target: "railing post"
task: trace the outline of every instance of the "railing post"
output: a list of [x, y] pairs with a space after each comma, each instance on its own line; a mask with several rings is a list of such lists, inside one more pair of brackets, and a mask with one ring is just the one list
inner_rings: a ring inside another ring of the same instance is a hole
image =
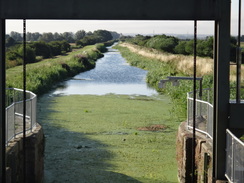
[[231, 135], [232, 147], [232, 163], [231, 161], [232, 165], [231, 174], [232, 174], [231, 178], [233, 182], [235, 180], [234, 173], [235, 172], [234, 169], [234, 165], [235, 167], [234, 163], [234, 159], [235, 155], [234, 150], [234, 143], [235, 143], [233, 138]]

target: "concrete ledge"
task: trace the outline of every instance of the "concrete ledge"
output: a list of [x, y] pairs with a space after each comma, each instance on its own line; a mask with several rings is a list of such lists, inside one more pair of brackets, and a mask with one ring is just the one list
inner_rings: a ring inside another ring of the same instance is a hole
[[[178, 176], [179, 182], [184, 183], [191, 183], [192, 181], [192, 160], [193, 162], [192, 153], [192, 132], [187, 129], [187, 125], [186, 122], [182, 122], [179, 127], [178, 129], [177, 140], [177, 154], [178, 172]], [[205, 182], [212, 183], [212, 141], [204, 135], [197, 133], [196, 136], [196, 142], [195, 153], [196, 151], [195, 159], [197, 179], [197, 182]]]
[[[26, 180], [27, 178], [26, 183], [41, 183], [43, 182], [44, 172], [44, 136], [42, 127], [38, 124], [37, 123], [37, 127], [31, 133], [27, 134], [26, 139]], [[19, 137], [10, 142], [9, 145], [6, 150], [7, 173], [7, 178], [8, 182], [14, 183], [17, 182], [23, 182], [23, 176], [24, 172], [23, 165], [23, 138]]]

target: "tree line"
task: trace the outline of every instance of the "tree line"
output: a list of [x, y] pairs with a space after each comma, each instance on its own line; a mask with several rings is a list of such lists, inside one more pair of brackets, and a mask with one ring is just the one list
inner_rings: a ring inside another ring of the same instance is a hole
[[[122, 41], [126, 41], [137, 45], [156, 49], [162, 51], [171, 53], [175, 54], [192, 55], [193, 55], [194, 40], [182, 40], [176, 37], [172, 36], [168, 36], [163, 34], [164, 35], [146, 36], [141, 35], [137, 35], [134, 37], [128, 36], [124, 36], [119, 39]], [[197, 42], [197, 56], [204, 57], [209, 57], [213, 58], [213, 47], [214, 37], [210, 36], [203, 39], [198, 39]], [[230, 46], [230, 61], [236, 62], [236, 59], [237, 40], [235, 37], [231, 37]], [[242, 61], [244, 64], [244, 54], [242, 51]]]
[[[26, 46], [26, 62], [29, 63], [34, 63], [41, 60], [45, 58], [50, 58], [54, 56], [63, 54], [71, 51], [72, 50], [70, 44], [66, 41], [54, 41], [47, 43], [43, 41], [38, 41], [34, 42], [28, 42]], [[15, 66], [20, 65], [23, 63], [23, 49], [24, 49], [22, 44], [18, 44], [16, 45], [11, 47], [7, 49], [6, 54], [6, 68], [10, 68]]]
[[[56, 33], [58, 32], [52, 33], [51, 32], [40, 34], [42, 33], [37, 32], [33, 33], [29, 32], [28, 31], [26, 35], [26, 39], [28, 42], [39, 41], [49, 42], [56, 41], [66, 41], [69, 43], [76, 43], [85, 37], [88, 37], [94, 35], [100, 35], [100, 33], [105, 33], [103, 32], [110, 33], [112, 37], [112, 39], [119, 39], [120, 35], [119, 33], [113, 31], [99, 30], [92, 32], [91, 31], [87, 32], [84, 30], [80, 30], [74, 33], [72, 32]], [[6, 35], [6, 46], [8, 47], [12, 46], [17, 43], [23, 41], [23, 35], [20, 33], [13, 31]]]
[[[76, 39], [76, 46], [81, 47], [98, 43], [108, 42], [108, 41], [119, 38], [120, 34], [104, 30], [97, 30], [93, 32], [89, 32], [87, 33], [83, 30], [75, 32], [75, 34], [66, 32], [62, 34], [54, 33], [42, 33], [44, 34], [36, 33], [27, 33], [26, 37], [27, 41], [26, 52], [26, 63], [33, 63], [39, 61], [43, 59], [48, 58], [66, 53], [72, 51], [72, 47], [71, 47], [70, 43], [73, 43]], [[6, 35], [6, 67], [9, 68], [19, 65], [23, 64], [23, 47], [22, 40], [23, 42], [23, 37], [20, 33], [12, 32], [8, 35]]]

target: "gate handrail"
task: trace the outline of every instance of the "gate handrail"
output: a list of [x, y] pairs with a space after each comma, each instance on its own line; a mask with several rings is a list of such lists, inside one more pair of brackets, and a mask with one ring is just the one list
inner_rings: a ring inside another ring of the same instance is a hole
[[[205, 125], [206, 129], [204, 130], [200, 129], [196, 127], [196, 131], [197, 131], [208, 136], [211, 140], [212, 139], [213, 129], [212, 130], [213, 122], [212, 116], [213, 110], [213, 104], [210, 103], [210, 91], [212, 91], [212, 89], [210, 88], [205, 88], [207, 89], [202, 89], [202, 96], [197, 96], [197, 99], [195, 100], [197, 104], [196, 107], [197, 108], [196, 110], [197, 112], [196, 117], [202, 117], [202, 119], [205, 119], [206, 123]], [[188, 92], [187, 95], [187, 125], [188, 129], [193, 129], [193, 127], [190, 123], [191, 119], [193, 119], [193, 115], [192, 111], [191, 111], [193, 107], [190, 107], [192, 101], [193, 103], [194, 101], [193, 97], [189, 96], [193, 94], [193, 92]], [[203, 111], [205, 112], [204, 114], [206, 118], [206, 120], [203, 116], [203, 112], [202, 110], [203, 104], [206, 108], [207, 106], [207, 111]], [[204, 96], [205, 98], [207, 97], [203, 95], [207, 92], [208, 96], [207, 95], [208, 101], [203, 100]], [[200, 108], [200, 110], [197, 109]]]
[[[6, 97], [7, 97], [6, 103], [7, 107], [5, 108], [6, 114], [6, 146], [13, 139], [18, 135], [22, 134], [23, 132], [23, 105], [24, 101], [23, 99], [24, 93], [23, 95], [24, 90], [23, 89], [13, 88], [6, 88], [7, 91], [13, 91], [13, 93], [7, 93]], [[25, 131], [27, 132], [27, 133], [32, 131], [36, 126], [36, 109], [37, 95], [30, 91], [26, 91], [26, 94], [29, 94], [26, 100], [25, 99], [26, 105], [26, 125], [27, 123]]]

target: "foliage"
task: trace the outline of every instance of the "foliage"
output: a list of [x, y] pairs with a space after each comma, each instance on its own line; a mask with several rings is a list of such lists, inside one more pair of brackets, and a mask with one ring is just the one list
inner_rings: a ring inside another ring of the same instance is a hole
[[40, 39], [40, 41], [49, 42], [54, 41], [54, 38], [52, 33], [50, 32], [46, 33], [43, 33]]
[[[36, 61], [36, 56], [35, 51], [32, 47], [31, 49], [31, 46], [27, 45], [26, 48], [26, 63], [35, 63]], [[24, 56], [24, 48], [22, 44], [17, 51], [19, 55], [23, 58]]]
[[42, 35], [38, 32], [33, 33], [29, 32], [27, 32], [26, 37], [27, 41], [39, 41]]
[[[133, 38], [131, 36], [131, 39], [129, 39], [131, 43], [141, 46], [145, 46], [147, 42], [151, 37], [149, 36], [144, 36], [139, 34], [137, 35]], [[125, 39], [127, 39], [126, 36]], [[120, 38], [123, 39], [125, 38]]]
[[[53, 85], [62, 80], [68, 77], [74, 76], [76, 74], [80, 72], [94, 68], [95, 64], [94, 61], [102, 55], [94, 46], [89, 46], [70, 53], [69, 52], [68, 56], [64, 56], [59, 58], [52, 59], [48, 59], [32, 64], [27, 64], [27, 89], [35, 93], [40, 94], [47, 91], [51, 89]], [[11, 87], [19, 88], [23, 88], [22, 71], [22, 67], [14, 67], [7, 70], [6, 87], [13, 88]], [[86, 63], [80, 60], [80, 56], [75, 56], [81, 54], [86, 58]], [[28, 46], [28, 50], [32, 50], [34, 54], [34, 50], [32, 48]], [[18, 49], [22, 52], [22, 46]]]
[[[7, 69], [15, 66], [20, 65], [23, 63], [23, 53], [24, 53], [23, 49], [23, 45], [20, 45], [15, 48], [16, 49], [11, 49], [6, 52], [6, 58], [7, 62], [6, 63], [6, 67]], [[36, 58], [35, 51], [30, 45], [27, 45], [26, 48], [26, 62], [28, 63], [32, 63], [36, 62]]]
[[[54, 56], [69, 52], [71, 51], [71, 47], [69, 43], [66, 41], [54, 41], [47, 43], [42, 41], [38, 41], [36, 42], [28, 43], [26, 49], [27, 63], [33, 63], [37, 61], [39, 61], [42, 59], [36, 59], [36, 57], [42, 58], [50, 58]], [[22, 54], [23, 56], [23, 45], [17, 45], [13, 47], [12, 47], [7, 50], [6, 55], [7, 65], [6, 63], [7, 68], [10, 68], [15, 66], [20, 65], [23, 63]]]
[[62, 36], [64, 39], [65, 40], [69, 43], [74, 43], [75, 42], [74, 38], [74, 34], [71, 32], [64, 32], [62, 35]]
[[121, 35], [118, 33], [114, 31], [110, 31], [110, 32], [112, 36], [113, 40], [119, 39]]
[[[124, 41], [135, 44], [141, 46], [145, 46], [149, 48], [153, 48], [162, 51], [172, 53], [187, 55], [193, 55], [194, 49], [194, 40], [180, 40], [174, 36], [158, 35], [151, 37], [150, 36], [136, 35], [135, 37], [127, 36], [121, 36], [119, 40], [124, 42]], [[211, 37], [206, 37], [205, 39], [197, 40], [197, 56], [204, 57], [208, 57], [213, 58], [213, 44], [214, 40], [213, 36], [209, 36]], [[230, 61], [236, 62], [236, 57], [237, 41], [235, 37], [231, 37], [230, 42]], [[244, 63], [244, 50], [242, 50], [242, 63]]]
[[82, 47], [89, 45], [93, 45], [93, 44], [106, 42], [113, 39], [113, 38], [110, 32], [105, 30], [96, 30], [98, 31], [94, 31], [94, 33], [87, 34], [84, 38], [76, 42], [76, 45]]
[[95, 45], [97, 50], [98, 50], [103, 53], [107, 51], [107, 49], [103, 43], [99, 43]]
[[[178, 45], [174, 48], [174, 52], [178, 54], [188, 55], [189, 54], [187, 50], [188, 50], [187, 47], [187, 43], [189, 42], [185, 41], [180, 41]], [[191, 47], [190, 51], [192, 49]]]
[[36, 56], [41, 56], [45, 59], [46, 58], [50, 58], [52, 54], [51, 51], [50, 47], [49, 46], [46, 42], [42, 41], [37, 41], [39, 42], [35, 42], [32, 44], [34, 51], [35, 49]]
[[[161, 79], [164, 79], [168, 77], [166, 76], [185, 76], [185, 73], [178, 73], [176, 70], [175, 65], [171, 62], [162, 62], [156, 58], [150, 58], [144, 57], [136, 53], [131, 52], [128, 48], [122, 47], [118, 45], [114, 48], [119, 49], [119, 50], [124, 58], [132, 65], [149, 71], [146, 78], [147, 82], [159, 92], [169, 95], [172, 100], [173, 106], [172, 110], [176, 113], [179, 120], [185, 120], [186, 116], [187, 105], [186, 97], [186, 93], [192, 91], [192, 81], [181, 81], [179, 86], [177, 87], [172, 86], [169, 82], [166, 87], [162, 89], [158, 87], [158, 84]], [[213, 76], [211, 75], [206, 75], [205, 77], [204, 75], [203, 86], [205, 88], [211, 88], [213, 83]]]
[[8, 37], [6, 40], [6, 47], [10, 47], [15, 45], [16, 43], [16, 42], [12, 37]]
[[176, 37], [163, 35], [157, 35], [159, 36], [155, 36], [151, 38], [151, 39], [147, 41], [146, 45], [147, 47], [156, 49], [172, 53], [174, 53], [174, 49], [178, 44], [179, 40]]
[[11, 37], [17, 42], [23, 41], [22, 35], [20, 33], [13, 31], [10, 32], [10, 37]]
[[76, 32], [74, 36], [75, 41], [76, 40], [79, 40], [85, 37], [86, 33], [84, 30], [80, 30]]

